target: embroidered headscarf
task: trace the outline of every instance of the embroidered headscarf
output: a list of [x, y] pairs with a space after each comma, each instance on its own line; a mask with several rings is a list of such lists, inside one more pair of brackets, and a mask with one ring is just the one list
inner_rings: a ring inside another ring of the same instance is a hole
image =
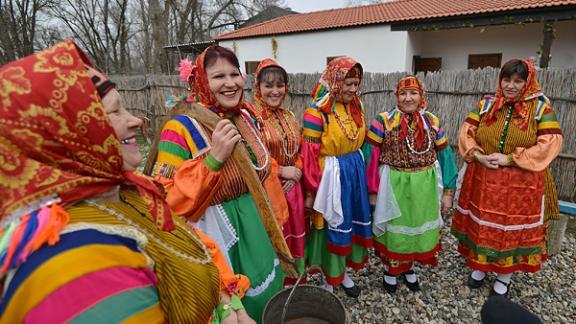
[[[32, 247], [24, 241], [34, 238], [36, 248], [47, 242], [55, 243], [60, 235], [58, 230], [48, 238], [44, 232], [57, 225], [63, 228], [67, 219], [55, 220], [48, 211], [43, 220], [37, 211], [49, 202], [65, 207], [79, 201], [110, 190], [117, 186], [135, 186], [148, 205], [159, 228], [169, 230], [173, 228], [170, 210], [156, 184], [147, 178], [122, 170], [123, 160], [119, 141], [104, 110], [99, 94], [92, 80], [96, 74], [88, 72], [85, 65], [92, 66], [86, 56], [70, 39], [53, 47], [0, 67], [0, 228], [15, 230], [12, 240], [23, 239], [19, 249]], [[103, 74], [98, 73], [102, 86]], [[3, 230], [0, 235], [8, 235]]]
[[510, 60], [503, 65], [505, 65], [515, 61], [520, 61], [524, 63], [528, 70], [528, 75], [525, 84], [517, 98], [509, 99], [504, 96], [501, 85], [502, 79], [502, 68], [499, 75], [495, 101], [494, 105], [487, 114], [486, 124], [489, 125], [493, 124], [496, 120], [496, 114], [503, 106], [512, 104], [514, 107], [514, 111], [512, 117], [512, 122], [522, 130], [527, 130], [529, 120], [527, 101], [544, 95], [536, 78], [536, 70], [533, 64], [528, 61], [523, 59], [516, 58]]
[[420, 96], [420, 102], [417, 110], [411, 113], [407, 113], [403, 112], [402, 118], [400, 122], [400, 139], [404, 140], [407, 135], [410, 120], [415, 124], [414, 134], [416, 147], [421, 148], [424, 143], [425, 133], [425, 126], [421, 116], [421, 110], [426, 109], [427, 107], [427, 103], [425, 99], [425, 94], [423, 86], [419, 79], [414, 76], [410, 75], [403, 78], [398, 82], [395, 92], [398, 104], [400, 102], [399, 97], [399, 93], [404, 90], [417, 90]]
[[241, 108], [251, 109], [244, 99], [243, 93], [244, 89], [239, 89], [243, 92], [237, 107], [233, 109], [223, 109], [210, 89], [205, 64], [205, 59], [207, 52], [212, 51], [220, 46], [210, 46], [205, 50], [196, 58], [195, 62], [192, 66], [190, 60], [182, 60], [179, 67], [180, 77], [182, 81], [188, 82], [191, 88], [187, 101], [195, 103], [199, 103], [210, 109], [213, 109], [220, 113], [227, 111], [239, 112]]
[[[346, 56], [341, 56], [330, 61], [326, 69], [323, 73], [319, 82], [310, 95], [313, 97], [314, 104], [318, 109], [324, 113], [329, 114], [333, 111], [335, 101], [342, 102], [343, 89], [345, 79], [353, 77], [359, 78], [361, 83], [363, 74], [363, 69], [360, 63], [351, 58]], [[358, 127], [363, 126], [362, 107], [357, 93], [353, 100], [349, 105], [351, 115]]]
[[[260, 88], [260, 83], [259, 78], [260, 74], [264, 69], [272, 67], [276, 67], [281, 69], [285, 72], [284, 68], [280, 65], [274, 60], [270, 58], [266, 58], [260, 62], [255, 72], [254, 97], [254, 101], [258, 108], [262, 110], [262, 115], [264, 119], [268, 118], [270, 111], [268, 105], [262, 96]], [[285, 84], [285, 93], [282, 98], [282, 102], [285, 98], [285, 97], [288, 92], [288, 80], [286, 77]], [[283, 110], [285, 109], [281, 106], [276, 109]]]

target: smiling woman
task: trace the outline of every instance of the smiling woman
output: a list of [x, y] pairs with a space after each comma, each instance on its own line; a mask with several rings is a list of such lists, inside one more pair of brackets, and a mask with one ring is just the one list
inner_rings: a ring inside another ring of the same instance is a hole
[[[219, 46], [211, 46], [200, 55], [192, 66], [191, 62], [182, 61], [180, 72], [181, 80], [188, 83], [192, 89], [188, 98], [176, 104], [198, 103], [223, 117], [212, 131], [191, 115], [176, 115], [165, 124], [160, 134], [157, 159], [154, 174], [166, 186], [167, 200], [176, 213], [183, 217], [192, 225], [202, 230], [215, 239], [216, 243], [225, 254], [227, 263], [238, 273], [246, 275], [250, 279], [251, 287], [246, 293], [246, 297], [242, 300], [250, 317], [260, 321], [264, 305], [282, 286], [284, 275], [259, 215], [257, 207], [242, 176], [242, 171], [230, 155], [239, 141], [250, 153], [253, 168], [264, 186], [269, 179], [272, 164], [270, 156], [260, 137], [260, 130], [251, 106], [243, 100], [244, 81], [239, 69], [238, 60], [232, 51]], [[275, 199], [284, 199], [283, 195], [270, 197], [273, 203]], [[246, 312], [239, 312], [238, 317], [246, 316]]]

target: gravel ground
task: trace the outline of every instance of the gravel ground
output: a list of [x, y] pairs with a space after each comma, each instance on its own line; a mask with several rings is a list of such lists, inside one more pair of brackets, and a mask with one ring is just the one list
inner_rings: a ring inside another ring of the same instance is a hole
[[[335, 293], [345, 303], [352, 323], [480, 323], [480, 310], [490, 292], [495, 276], [491, 273], [480, 290], [472, 290], [465, 285], [469, 271], [463, 259], [456, 251], [456, 239], [449, 233], [449, 222], [443, 230], [443, 248], [440, 254], [439, 266], [435, 268], [426, 266], [416, 269], [422, 291], [413, 293], [399, 279], [399, 286], [395, 295], [391, 296], [384, 291], [382, 285], [383, 267], [377, 258], [371, 255], [369, 262], [364, 269], [349, 274], [363, 289], [361, 296], [357, 299], [347, 297], [341, 288], [336, 289]], [[511, 290], [509, 294], [510, 299], [524, 306], [537, 315], [546, 323], [576, 323], [576, 234], [566, 233], [561, 253], [550, 258], [538, 273], [530, 274], [517, 273], [513, 276]], [[318, 283], [320, 279], [319, 275], [314, 275], [311, 279], [311, 283]]]

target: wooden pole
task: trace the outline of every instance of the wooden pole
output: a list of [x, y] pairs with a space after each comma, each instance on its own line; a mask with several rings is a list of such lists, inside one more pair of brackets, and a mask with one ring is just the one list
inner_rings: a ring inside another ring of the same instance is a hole
[[546, 68], [549, 66], [552, 42], [554, 37], [554, 30], [553, 23], [545, 23], [543, 30], [543, 40], [542, 51], [539, 64], [541, 68]]

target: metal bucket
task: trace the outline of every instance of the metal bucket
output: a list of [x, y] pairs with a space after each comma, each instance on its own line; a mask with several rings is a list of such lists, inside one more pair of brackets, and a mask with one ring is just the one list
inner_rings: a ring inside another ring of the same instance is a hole
[[343, 304], [337, 296], [320, 287], [309, 285], [300, 285], [296, 284], [294, 287], [285, 289], [279, 292], [270, 299], [266, 305], [263, 314], [262, 323], [267, 324], [344, 324], [348, 322], [348, 314]]

